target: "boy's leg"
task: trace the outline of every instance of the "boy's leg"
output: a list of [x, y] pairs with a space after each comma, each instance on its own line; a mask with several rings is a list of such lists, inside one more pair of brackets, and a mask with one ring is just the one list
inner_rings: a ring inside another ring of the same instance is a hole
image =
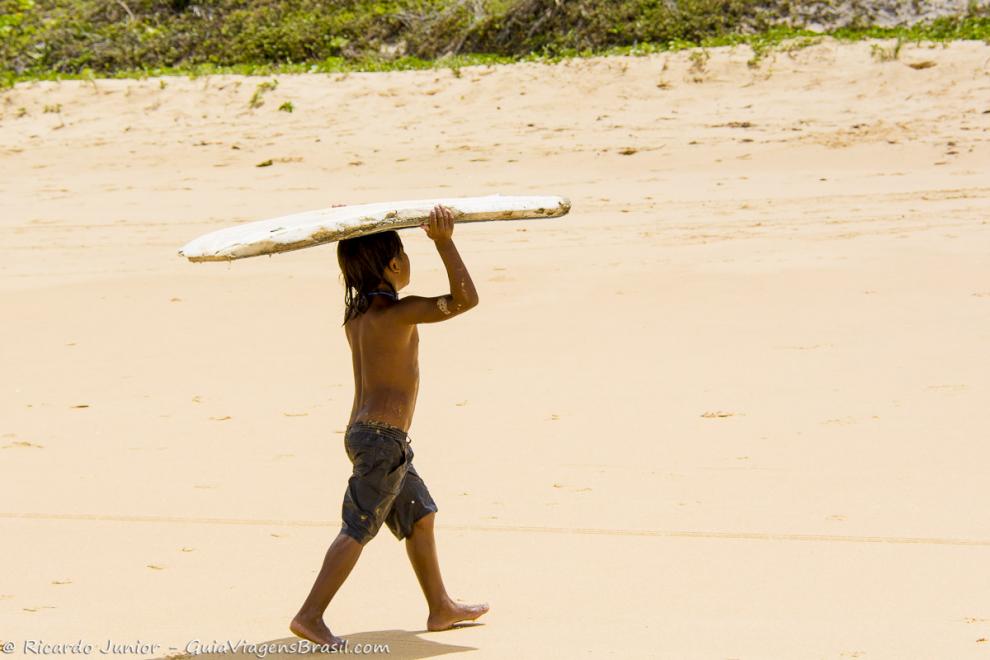
[[376, 535], [400, 487], [405, 470], [392, 470], [397, 463], [401, 464], [403, 449], [399, 444], [382, 438], [379, 430], [356, 424], [350, 426], [344, 440], [347, 453], [353, 464], [353, 470], [345, 492], [341, 511], [342, 529], [326, 553], [323, 564], [309, 595], [289, 627], [294, 634], [320, 644], [338, 644], [344, 641], [333, 635], [323, 622], [322, 617], [331, 600], [356, 564], [364, 545]]
[[317, 644], [340, 644], [344, 641], [334, 636], [324, 623], [322, 617], [331, 600], [354, 567], [364, 547], [345, 532], [341, 532], [332, 543], [325, 556], [323, 564], [310, 593], [299, 611], [290, 624], [290, 630], [297, 635]]
[[441, 576], [436, 548], [434, 529], [435, 513], [431, 512], [417, 520], [412, 527], [412, 533], [406, 537], [406, 550], [429, 606], [427, 629], [433, 631], [448, 629], [456, 622], [476, 619], [488, 611], [488, 603], [471, 605], [455, 602], [447, 594]]
[[412, 464], [414, 453], [408, 441], [404, 448], [405, 459], [407, 467], [398, 493], [386, 518], [386, 523], [396, 537], [406, 541], [406, 550], [429, 606], [427, 629], [433, 631], [448, 629], [456, 622], [476, 619], [487, 612], [489, 608], [487, 604], [468, 605], [456, 602], [449, 597], [442, 581], [437, 554], [434, 531], [434, 519], [438, 509], [426, 485]]

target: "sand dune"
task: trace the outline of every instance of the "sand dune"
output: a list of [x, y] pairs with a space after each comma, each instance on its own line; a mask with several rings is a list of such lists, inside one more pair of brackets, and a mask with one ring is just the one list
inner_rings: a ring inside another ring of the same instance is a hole
[[[229, 76], [23, 84], [0, 95], [0, 366], [0, 521], [7, 569], [0, 581], [0, 636], [5, 640], [155, 642], [158, 657], [179, 652], [191, 641], [291, 642], [288, 627], [337, 528], [348, 463], [341, 444], [352, 395], [349, 351], [341, 329], [342, 291], [332, 246], [224, 264], [189, 264], [175, 254], [186, 240], [231, 224], [340, 203], [496, 193], [568, 195], [574, 208], [565, 220], [464, 225], [454, 234], [483, 304], [449, 323], [421, 327], [421, 394], [411, 434], [418, 467], [437, 499], [440, 555], [452, 596], [493, 604], [483, 624], [442, 633], [424, 633], [426, 609], [402, 548], [386, 533], [371, 544], [326, 616], [335, 633], [391, 645], [393, 656], [745, 658], [982, 658], [990, 645], [987, 399], [990, 394], [990, 45], [906, 46], [889, 62], [873, 46], [826, 43], [769, 56], [753, 68], [749, 49], [404, 73], [285, 76], [250, 109], [260, 79]], [[405, 231], [414, 274], [408, 294], [444, 293], [441, 263], [422, 233]]]

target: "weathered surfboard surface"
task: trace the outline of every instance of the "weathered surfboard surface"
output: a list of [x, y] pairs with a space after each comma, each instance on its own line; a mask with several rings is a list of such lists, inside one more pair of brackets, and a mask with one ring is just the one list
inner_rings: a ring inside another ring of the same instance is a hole
[[226, 261], [299, 249], [382, 231], [416, 227], [428, 220], [430, 210], [439, 203], [453, 210], [456, 223], [469, 222], [553, 218], [565, 215], [570, 209], [569, 199], [556, 196], [511, 196], [493, 195], [481, 197], [438, 198], [355, 205], [309, 211], [227, 228], [202, 235], [183, 246], [177, 253], [193, 262], [210, 261]]

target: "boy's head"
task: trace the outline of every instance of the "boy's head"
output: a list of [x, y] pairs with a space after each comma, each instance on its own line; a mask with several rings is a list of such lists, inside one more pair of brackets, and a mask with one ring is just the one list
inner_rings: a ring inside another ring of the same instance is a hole
[[345, 288], [345, 321], [364, 312], [370, 303], [370, 299], [367, 295], [369, 291], [391, 289], [394, 294], [409, 284], [410, 276], [410, 263], [397, 232], [392, 230], [339, 241], [337, 248], [338, 261], [343, 275]]

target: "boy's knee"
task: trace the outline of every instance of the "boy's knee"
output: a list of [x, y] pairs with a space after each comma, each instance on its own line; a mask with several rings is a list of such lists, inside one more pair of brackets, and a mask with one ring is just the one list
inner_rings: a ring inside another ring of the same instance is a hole
[[367, 527], [359, 528], [345, 523], [338, 534], [338, 538], [341, 542], [352, 541], [362, 546], [366, 545], [369, 541], [377, 535], [377, 528], [368, 529]]
[[435, 512], [431, 512], [417, 519], [413, 525], [413, 530], [432, 530], [436, 513]]

